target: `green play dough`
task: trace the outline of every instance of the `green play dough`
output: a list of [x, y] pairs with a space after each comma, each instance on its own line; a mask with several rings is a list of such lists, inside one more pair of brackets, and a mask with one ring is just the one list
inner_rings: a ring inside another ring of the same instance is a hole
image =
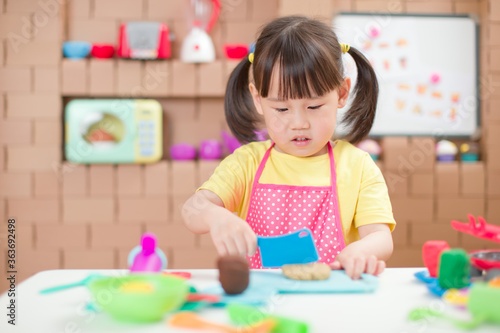
[[462, 249], [449, 249], [451, 250], [443, 251], [440, 257], [438, 280], [441, 288], [448, 289], [452, 288], [459, 289], [466, 287], [469, 283], [470, 267], [470, 262], [469, 257], [466, 251]]
[[266, 314], [257, 308], [256, 307], [234, 303], [227, 306], [228, 313], [233, 323], [246, 326], [251, 325], [266, 319], [272, 319], [276, 321], [276, 324], [271, 331], [273, 333], [305, 333], [309, 332], [309, 328], [307, 324], [303, 322], [288, 318]]

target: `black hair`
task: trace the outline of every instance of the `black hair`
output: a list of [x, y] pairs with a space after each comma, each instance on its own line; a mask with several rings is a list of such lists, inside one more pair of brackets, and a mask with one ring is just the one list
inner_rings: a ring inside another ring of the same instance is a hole
[[[322, 96], [341, 86], [344, 79], [343, 74], [342, 51], [336, 35], [332, 29], [322, 22], [302, 16], [289, 16], [276, 19], [264, 26], [255, 45], [253, 65], [248, 58], [243, 59], [232, 72], [227, 83], [225, 98], [225, 114], [229, 127], [238, 140], [243, 143], [255, 141], [255, 134], [260, 118], [255, 109], [249, 89], [249, 74], [251, 70], [255, 85], [261, 97], [268, 97], [274, 66], [279, 64], [279, 77], [278, 98], [283, 99], [298, 99]], [[351, 108], [346, 112], [342, 122], [350, 131], [344, 138], [352, 143], [360, 142], [370, 131], [374, 119], [378, 95], [378, 84], [374, 70], [366, 58], [356, 48], [350, 47], [349, 52], [357, 66], [357, 80], [353, 91], [354, 97]]]

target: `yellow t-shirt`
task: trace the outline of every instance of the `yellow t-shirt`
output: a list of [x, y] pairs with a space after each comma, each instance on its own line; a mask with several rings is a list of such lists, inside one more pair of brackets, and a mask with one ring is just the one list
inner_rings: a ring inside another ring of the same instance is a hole
[[[365, 152], [345, 141], [337, 140], [333, 146], [333, 151], [336, 169], [338, 201], [344, 237], [346, 245], [360, 238], [356, 227], [374, 223], [387, 223], [392, 231], [395, 226], [395, 222], [386, 184], [381, 172], [370, 156]], [[226, 209], [237, 213], [241, 218], [246, 220], [251, 194], [254, 177], [265, 153], [272, 143], [269, 141], [253, 142], [239, 148], [221, 162], [212, 175], [199, 189], [204, 189], [212, 191], [220, 197]], [[331, 184], [330, 177], [330, 163], [328, 153], [319, 156], [309, 157], [299, 157], [279, 152], [273, 148], [267, 161], [259, 182], [269, 184], [311, 186], [327, 186]]]

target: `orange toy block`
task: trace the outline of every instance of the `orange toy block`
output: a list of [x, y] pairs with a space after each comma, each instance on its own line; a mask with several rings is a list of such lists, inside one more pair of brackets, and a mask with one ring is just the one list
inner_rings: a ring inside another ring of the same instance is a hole
[[436, 163], [435, 174], [436, 184], [435, 191], [438, 196], [457, 196], [459, 193], [459, 162], [449, 162], [447, 163]]
[[144, 169], [145, 192], [146, 196], [166, 196], [169, 194], [170, 174], [170, 167], [168, 161], [161, 161], [154, 164], [146, 165]]
[[110, 165], [91, 165], [89, 170], [90, 188], [90, 196], [112, 196], [115, 192], [115, 171], [114, 166]]
[[30, 173], [2, 173], [0, 176], [0, 197], [11, 198], [29, 198], [32, 194], [32, 181]]
[[58, 198], [61, 191], [60, 188], [61, 179], [60, 175], [51, 171], [45, 172], [34, 172], [34, 193], [36, 198]]
[[117, 84], [118, 82], [117, 90], [118, 94], [125, 98], [132, 98], [140, 96], [142, 93], [142, 88], [141, 84], [142, 76], [142, 67], [140, 61], [132, 60], [118, 60], [117, 67]]
[[118, 202], [118, 219], [119, 223], [138, 223], [153, 222], [168, 223], [170, 211], [167, 198], [155, 198], [151, 197], [145, 198], [133, 198], [121, 197]]
[[138, 196], [143, 194], [143, 170], [141, 165], [118, 165], [117, 170], [117, 190], [119, 196]]
[[87, 227], [84, 225], [36, 225], [36, 249], [47, 250], [70, 249], [72, 250], [81, 249], [86, 249], [88, 242], [88, 236]]
[[146, 232], [150, 232], [154, 233], [157, 237], [158, 241], [158, 245], [161, 249], [174, 248], [194, 248], [196, 244], [196, 235], [190, 231], [182, 224], [159, 224], [147, 223], [146, 226]]
[[47, 94], [35, 94], [13, 93], [7, 95], [7, 118], [12, 119], [30, 119], [28, 120], [37, 119], [60, 119], [62, 110], [61, 99], [59, 95], [53, 93]]
[[192, 97], [197, 94], [196, 73], [197, 69], [196, 64], [188, 63], [184, 63], [179, 60], [171, 59], [172, 65], [172, 82], [175, 82], [172, 86], [172, 96], [179, 97]]
[[34, 87], [36, 93], [58, 93], [61, 91], [60, 80], [60, 71], [58, 67], [34, 67]]
[[27, 145], [31, 143], [32, 139], [32, 125], [30, 121], [26, 120], [0, 120], [0, 144], [11, 145]]
[[477, 196], [484, 197], [485, 193], [485, 167], [483, 162], [478, 162], [474, 163], [460, 163], [460, 175], [461, 179], [460, 186], [460, 193], [465, 196]]
[[10, 218], [15, 218], [26, 223], [33, 222], [36, 224], [55, 224], [59, 222], [60, 218], [59, 214], [60, 210], [60, 203], [58, 199], [50, 199], [41, 198], [37, 199], [7, 199], [7, 213]]
[[59, 147], [21, 146], [7, 146], [7, 170], [14, 171], [53, 171], [54, 167], [61, 159], [61, 151]]
[[112, 269], [116, 268], [115, 254], [113, 250], [63, 250], [63, 268], [68, 269]]
[[85, 19], [74, 19], [69, 26], [68, 37], [69, 40], [81, 40], [93, 43], [105, 43], [116, 44], [119, 24], [113, 19], [95, 19], [91, 20]]
[[434, 174], [431, 172], [418, 172], [410, 175], [410, 184], [411, 182], [410, 191], [410, 195], [419, 196], [432, 196], [434, 192]]
[[214, 96], [218, 97], [224, 95], [226, 82], [223, 76], [223, 65], [222, 61], [215, 61], [215, 62], [204, 64], [199, 64], [198, 94], [202, 96]]
[[106, 223], [111, 224], [114, 220], [115, 203], [113, 198], [105, 197], [98, 197], [96, 198], [63, 198], [63, 223], [68, 224], [91, 223]]
[[57, 121], [50, 121], [38, 120], [34, 122], [35, 131], [34, 132], [34, 141], [35, 145], [54, 145], [61, 146], [62, 142], [62, 126], [61, 122]]
[[143, 17], [143, 1], [139, 0], [97, 0], [94, 4], [94, 17], [100, 19], [116, 19], [117, 17], [124, 20], [141, 20]]
[[405, 176], [410, 174], [415, 171], [415, 167], [409, 160], [409, 153], [410, 149], [408, 139], [407, 137], [384, 137], [381, 142], [383, 156], [384, 168], [386, 170], [390, 170], [397, 171], [399, 176]]
[[29, 67], [19, 66], [9, 66], [7, 67], [0, 68], [0, 91], [7, 92], [22, 92], [27, 93], [31, 91], [32, 81], [31, 69]]
[[67, 59], [63, 59], [62, 64], [62, 75], [61, 90], [64, 95], [87, 95], [89, 90], [88, 89], [88, 60], [78, 60], [78, 61]]
[[6, 63], [7, 65], [34, 66], [58, 66], [61, 60], [60, 42], [30, 41], [29, 43], [23, 44], [7, 43]]
[[195, 161], [172, 161], [172, 193], [174, 196], [187, 194], [192, 195], [196, 189], [196, 184], [200, 183], [196, 180], [196, 165]]
[[448, 221], [453, 219], [460, 220], [463, 216], [467, 216], [467, 214], [472, 214], [476, 216], [484, 216], [485, 210], [485, 198], [474, 198], [452, 197], [438, 197], [437, 200], [437, 217], [440, 219], [448, 220]]
[[77, 18], [88, 19], [90, 16], [90, 4], [91, 0], [68, 0], [68, 15], [71, 19], [72, 20]]
[[116, 90], [115, 83], [115, 62], [111, 59], [90, 59], [89, 73], [90, 77], [90, 94], [97, 96], [113, 96]]
[[[142, 235], [140, 224], [123, 225], [107, 225], [91, 224], [90, 229], [90, 245], [92, 249], [99, 250], [104, 250], [116, 248], [129, 248], [130, 250], [139, 244], [141, 233]], [[115, 235], [121, 235], [118, 237], [112, 237]]]
[[66, 161], [63, 165], [62, 182], [62, 192], [65, 197], [84, 197], [88, 195], [88, 191], [87, 187], [88, 181], [88, 167], [85, 165], [75, 165]]

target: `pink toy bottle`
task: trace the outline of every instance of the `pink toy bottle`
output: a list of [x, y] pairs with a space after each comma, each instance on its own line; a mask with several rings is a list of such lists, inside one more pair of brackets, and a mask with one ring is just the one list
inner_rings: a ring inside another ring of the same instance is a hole
[[132, 263], [130, 266], [130, 271], [135, 272], [159, 272], [166, 267], [166, 258], [164, 254], [161, 250], [156, 248], [157, 240], [155, 235], [151, 233], [146, 233], [142, 235], [141, 241], [141, 245], [137, 247], [132, 250], [129, 256], [129, 263], [132, 256]]

